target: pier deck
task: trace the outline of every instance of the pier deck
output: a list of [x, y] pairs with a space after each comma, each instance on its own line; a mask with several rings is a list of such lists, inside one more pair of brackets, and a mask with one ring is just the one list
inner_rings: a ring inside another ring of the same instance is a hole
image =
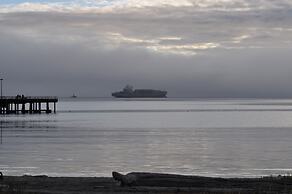
[[[58, 102], [58, 98], [54, 96], [23, 96], [17, 95], [19, 96], [2, 96], [0, 99], [0, 114], [23, 114], [30, 113], [28, 114], [40, 113], [44, 112], [45, 113], [52, 113], [52, 112], [56, 113], [56, 103]], [[50, 106], [51, 102], [53, 105], [53, 112]]]

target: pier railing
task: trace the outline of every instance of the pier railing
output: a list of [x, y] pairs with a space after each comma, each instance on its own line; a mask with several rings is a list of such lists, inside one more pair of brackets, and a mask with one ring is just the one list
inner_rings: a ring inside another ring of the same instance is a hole
[[57, 101], [58, 97], [56, 96], [2, 96], [1, 98], [0, 96], [0, 101], [1, 99], [5, 100], [9, 100], [20, 99], [26, 99], [30, 100], [39, 99], [43, 100], [48, 99], [52, 100], [56, 99]]

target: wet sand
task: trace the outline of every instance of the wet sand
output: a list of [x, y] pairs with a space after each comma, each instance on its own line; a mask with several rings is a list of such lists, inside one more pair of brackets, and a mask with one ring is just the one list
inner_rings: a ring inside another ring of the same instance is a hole
[[156, 193], [160, 194], [165, 193], [186, 193], [209, 194], [238, 194], [265, 193], [269, 194], [284, 193], [292, 193], [292, 177], [282, 176], [274, 177], [252, 178], [217, 178], [193, 176], [189, 176], [157, 174], [151, 174], [150, 178], [140, 180], [129, 186], [121, 186], [120, 182], [110, 177], [90, 177], [86, 178], [76, 177], [58, 177], [36, 176], [3, 176], [3, 179], [0, 179], [0, 193], [3, 194], [15, 193], [32, 194], [54, 194], [58, 193], [62, 194], [89, 193], [87, 194], [96, 193]]

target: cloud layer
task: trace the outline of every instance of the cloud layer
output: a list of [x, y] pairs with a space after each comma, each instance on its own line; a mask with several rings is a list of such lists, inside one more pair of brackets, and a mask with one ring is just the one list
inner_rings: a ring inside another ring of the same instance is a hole
[[105, 12], [121, 10], [126, 11], [130, 11], [124, 9], [139, 8], [156, 8], [175, 7], [175, 8], [182, 7], [190, 7], [196, 9], [207, 11], [215, 10], [220, 11], [246, 11], [257, 10], [280, 9], [286, 9], [292, 6], [292, 2], [288, 0], [282, 0], [278, 1], [270, 0], [183, 0], [179, 1], [173, 0], [63, 0], [45, 1], [47, 0], [32, 1], [21, 0], [17, 1], [7, 1], [2, 2], [1, 10], [6, 12], [23, 11], [71, 11], [96, 11]]
[[288, 90], [291, 81], [289, 77], [292, 43], [292, 2], [287, 0], [185, 0], [181, 1], [167, 0], [152, 1], [148, 0], [123, 0], [109, 1], [87, 0], [88, 1], [23, 2], [11, 4], [0, 4], [0, 58], [1, 72], [8, 80], [6, 91], [12, 94], [16, 92], [40, 94], [53, 94], [65, 96], [77, 91], [84, 96], [109, 96], [111, 91], [118, 89], [125, 84], [130, 83], [138, 87], [151, 87], [168, 90], [171, 96], [208, 97], [292, 97], [292, 91]]

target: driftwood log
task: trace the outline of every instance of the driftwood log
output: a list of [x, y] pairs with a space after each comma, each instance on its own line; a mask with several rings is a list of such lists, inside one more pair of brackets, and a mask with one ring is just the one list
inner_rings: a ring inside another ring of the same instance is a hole
[[122, 174], [117, 172], [112, 172], [113, 178], [121, 183], [121, 186], [146, 186], [167, 187], [202, 187], [215, 186], [221, 185], [227, 181], [226, 179], [220, 178], [214, 178], [195, 176], [189, 176], [179, 175], [169, 174], [151, 173], [135, 172], [129, 173], [125, 175]]
[[150, 187], [159, 188], [189, 188], [196, 189], [204, 193], [206, 193], [202, 191], [208, 191], [207, 193], [227, 193], [248, 193], [246, 194], [255, 193], [265, 193], [273, 194], [292, 193], [292, 176], [273, 176], [257, 178], [223, 178], [209, 177], [193, 176], [189, 176], [170, 174], [148, 173], [133, 172], [125, 175], [117, 172], [112, 173], [114, 179], [120, 182], [122, 186], [144, 187], [152, 188]]

